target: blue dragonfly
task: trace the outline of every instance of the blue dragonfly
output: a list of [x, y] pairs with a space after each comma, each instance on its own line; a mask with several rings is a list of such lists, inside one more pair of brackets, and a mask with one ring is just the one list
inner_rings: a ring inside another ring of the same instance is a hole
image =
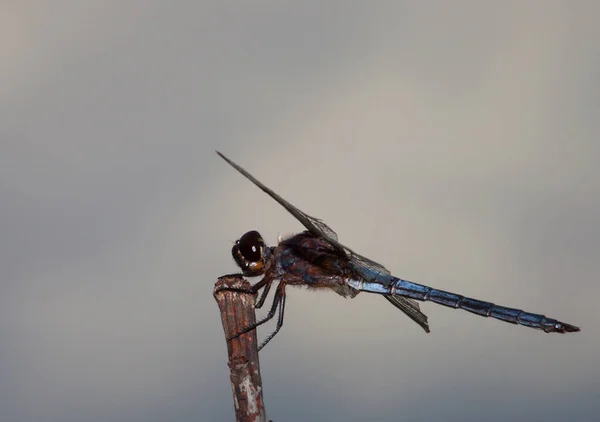
[[241, 167], [217, 151], [218, 155], [281, 205], [297, 219], [308, 230], [279, 241], [277, 246], [267, 247], [259, 231], [249, 231], [236, 241], [232, 249], [232, 255], [244, 276], [263, 276], [247, 293], [255, 293], [263, 289], [255, 308], [262, 307], [273, 283], [278, 282], [270, 310], [264, 318], [236, 333], [230, 340], [254, 329], [270, 320], [278, 313], [276, 328], [260, 345], [259, 351], [278, 333], [283, 323], [287, 285], [302, 285], [317, 289], [326, 288], [348, 298], [352, 298], [362, 291], [379, 294], [404, 313], [426, 331], [430, 331], [427, 317], [421, 310], [417, 301], [429, 301], [455, 309], [462, 309], [478, 315], [541, 330], [547, 333], [560, 333], [579, 332], [580, 328], [548, 317], [471, 298], [437, 289], [392, 276], [388, 270], [378, 263], [360, 255], [339, 242], [337, 234], [324, 222], [303, 212], [266, 186]]

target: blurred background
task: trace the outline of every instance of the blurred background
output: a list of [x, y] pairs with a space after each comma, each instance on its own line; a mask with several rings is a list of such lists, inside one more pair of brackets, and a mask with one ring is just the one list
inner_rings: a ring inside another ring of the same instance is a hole
[[279, 235], [303, 230], [297, 221], [213, 153], [220, 150], [301, 209], [326, 221], [349, 247], [380, 262], [401, 278], [543, 314], [583, 327], [578, 335], [550, 335], [427, 303], [422, 305], [433, 331], [428, 335], [382, 298], [364, 293], [350, 301], [331, 293], [289, 289], [284, 329], [260, 354], [268, 418], [278, 421], [594, 421], [600, 419], [600, 314], [598, 310], [600, 263], [600, 120], [598, 3], [582, 1], [474, 2], [339, 2], [96, 1], [31, 1], [4, 1], [0, 8], [0, 416], [1, 422], [232, 421], [234, 416], [225, 344], [212, 289], [218, 276], [237, 271], [230, 254], [232, 240], [255, 228], [273, 245]]

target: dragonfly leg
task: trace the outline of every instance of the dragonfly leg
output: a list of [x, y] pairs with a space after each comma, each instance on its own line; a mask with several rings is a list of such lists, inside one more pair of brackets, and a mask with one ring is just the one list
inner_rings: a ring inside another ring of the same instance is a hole
[[[259, 326], [265, 323], [274, 317], [275, 313], [280, 302], [283, 289], [278, 286], [275, 295], [271, 308], [268, 314], [262, 319], [246, 327], [227, 339], [229, 341], [238, 337], [243, 334], [253, 330]], [[285, 283], [281, 282], [280, 286]]]
[[[215, 291], [215, 294], [222, 291], [231, 291], [250, 294], [255, 294], [264, 286], [271, 283], [272, 279], [266, 276], [258, 282], [247, 289], [223, 286], [219, 286]], [[235, 276], [241, 276], [241, 274], [235, 274]], [[225, 277], [230, 277], [228, 276], [222, 276]]]
[[279, 303], [279, 311], [277, 324], [275, 329], [261, 344], [258, 349], [259, 351], [266, 346], [266, 345], [278, 332], [281, 328], [283, 324], [284, 311], [285, 305], [286, 294], [285, 293], [285, 284], [281, 283], [278, 287], [278, 291], [281, 290], [281, 293]]
[[273, 283], [270, 282], [266, 283], [265, 287], [258, 301], [257, 303], [256, 301], [255, 308], [257, 308], [257, 309], [262, 307], [266, 299], [272, 284]]

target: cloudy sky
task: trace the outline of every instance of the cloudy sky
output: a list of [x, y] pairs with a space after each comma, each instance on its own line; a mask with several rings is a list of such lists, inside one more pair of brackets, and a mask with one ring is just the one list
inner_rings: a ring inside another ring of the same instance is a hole
[[27, 1], [2, 2], [0, 9], [0, 417], [3, 422], [230, 421], [234, 418], [225, 344], [212, 288], [219, 275], [237, 270], [230, 256], [231, 241], [255, 228], [272, 244], [278, 235], [301, 230], [299, 223], [215, 155], [214, 150], [222, 151], [298, 207], [329, 222], [348, 246], [378, 261], [403, 278], [546, 315], [582, 326], [581, 334], [551, 335], [430, 304], [421, 305], [431, 320], [429, 335], [381, 298], [365, 293], [350, 301], [331, 293], [289, 289], [284, 329], [260, 355], [267, 413], [275, 421], [591, 421], [599, 419], [600, 379], [600, 172], [599, 7], [593, 2], [310, 2], [141, 1]]

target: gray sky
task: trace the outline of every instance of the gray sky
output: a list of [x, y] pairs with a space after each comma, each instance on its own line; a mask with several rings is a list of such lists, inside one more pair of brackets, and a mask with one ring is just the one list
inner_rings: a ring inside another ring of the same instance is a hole
[[231, 241], [255, 228], [272, 244], [278, 235], [302, 230], [292, 217], [213, 154], [217, 148], [303, 210], [326, 220], [348, 246], [378, 261], [403, 278], [557, 318], [583, 327], [576, 335], [551, 335], [424, 303], [433, 332], [428, 335], [380, 297], [364, 294], [348, 301], [332, 293], [290, 289], [284, 329], [260, 355], [268, 416], [275, 421], [543, 421], [591, 421], [600, 418], [600, 316], [596, 302], [600, 294], [600, 156], [598, 6], [593, 2], [300, 2], [285, 6], [279, 2], [29, 1], [0, 4], [0, 420], [7, 422], [231, 421], [233, 410], [224, 339], [211, 289], [219, 275], [237, 270], [230, 256]]

